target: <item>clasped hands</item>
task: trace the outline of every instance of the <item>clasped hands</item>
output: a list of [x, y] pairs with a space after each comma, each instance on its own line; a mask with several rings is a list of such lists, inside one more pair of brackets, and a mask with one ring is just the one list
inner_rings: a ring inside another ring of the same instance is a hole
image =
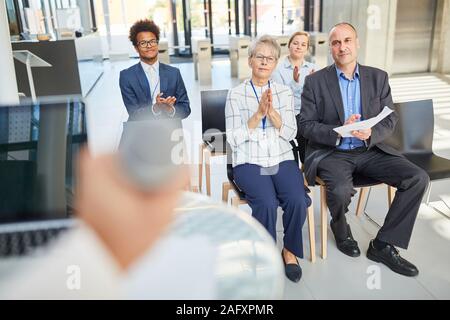
[[[369, 129], [363, 130], [356, 130], [351, 132], [352, 135], [360, 140], [364, 141], [368, 140], [371, 136], [372, 132], [372, 130], [370, 127]], [[358, 121], [361, 117], [361, 115], [359, 114], [353, 114], [348, 118], [344, 124], [345, 125], [353, 124], [354, 123]]]
[[259, 103], [259, 105], [257, 113], [258, 120], [262, 120], [263, 118], [267, 116], [271, 121], [274, 121], [279, 115], [277, 111], [273, 108], [273, 97], [271, 89], [270, 88], [264, 92]]
[[176, 103], [176, 98], [171, 96], [170, 96], [166, 98], [162, 98], [163, 93], [162, 92], [157, 95], [156, 100], [154, 107], [155, 112], [160, 112], [158, 111], [162, 110], [168, 113], [173, 112], [175, 103]]

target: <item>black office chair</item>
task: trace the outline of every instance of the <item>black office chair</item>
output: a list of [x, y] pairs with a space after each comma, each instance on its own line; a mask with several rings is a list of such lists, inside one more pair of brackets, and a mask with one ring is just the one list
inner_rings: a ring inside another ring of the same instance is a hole
[[407, 159], [426, 171], [430, 178], [430, 183], [426, 197], [426, 203], [428, 206], [431, 192], [431, 182], [437, 180], [450, 178], [450, 160], [445, 158], [440, 157], [433, 153], [432, 146], [434, 130], [434, 123], [433, 100], [426, 100], [403, 102], [394, 104], [395, 110], [399, 116], [399, 120], [393, 134], [387, 142], [393, 147], [400, 151]]
[[[323, 180], [316, 176], [316, 184], [318, 184], [320, 189], [320, 201], [321, 223], [321, 256], [323, 260], [327, 258], [328, 214], [328, 208], [326, 200], [326, 186]], [[360, 193], [357, 205], [356, 212], [356, 216], [359, 217], [365, 208], [365, 204], [367, 201], [367, 194], [370, 189], [370, 187], [381, 184], [381, 182], [371, 178], [357, 174], [353, 175], [353, 182], [354, 188], [360, 188]], [[297, 151], [300, 152], [305, 152], [308, 141], [305, 139], [300, 139], [300, 141], [304, 142], [305, 146], [298, 146]], [[392, 198], [388, 196], [388, 205], [392, 204]], [[300, 154], [300, 158], [303, 159], [305, 158], [305, 154]]]
[[[247, 204], [245, 197], [245, 193], [241, 190], [235, 182], [234, 177], [232, 163], [232, 152], [231, 147], [227, 141], [226, 145], [227, 163], [227, 172], [228, 182], [224, 182], [222, 188], [222, 200], [226, 203], [228, 203], [228, 195], [230, 190], [232, 190], [236, 193], [236, 197], [232, 197], [231, 202], [232, 206], [237, 207], [242, 204]], [[313, 264], [316, 260], [315, 247], [315, 228], [313, 202], [307, 210], [308, 226], [309, 235], [310, 251], [310, 259]], [[295, 160], [299, 165], [298, 151], [297, 147], [293, 141], [290, 141], [291, 145], [293, 146], [293, 151]], [[305, 187], [307, 183], [305, 179]], [[312, 195], [310, 195], [312, 201]], [[309, 192], [309, 188], [307, 191]]]
[[207, 189], [207, 195], [211, 195], [210, 168], [210, 158], [214, 156], [221, 156], [226, 154], [225, 121], [225, 110], [226, 100], [228, 93], [228, 89], [223, 90], [215, 90], [201, 91], [202, 128], [202, 142], [199, 148], [199, 191], [202, 192], [203, 176], [203, 162], [205, 162], [206, 185]]

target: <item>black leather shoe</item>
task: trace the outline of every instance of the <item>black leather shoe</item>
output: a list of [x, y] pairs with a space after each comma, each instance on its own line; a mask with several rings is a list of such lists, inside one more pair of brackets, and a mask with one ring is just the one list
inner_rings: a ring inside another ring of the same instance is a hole
[[389, 244], [383, 249], [381, 250], [376, 249], [374, 245], [372, 240], [369, 245], [367, 253], [367, 258], [373, 261], [383, 263], [393, 271], [400, 274], [410, 277], [416, 277], [419, 273], [418, 269], [412, 264], [400, 256], [399, 251], [393, 246]]
[[331, 228], [336, 239], [336, 243], [337, 247], [340, 251], [348, 256], [353, 257], [359, 257], [361, 253], [357, 242], [353, 238], [350, 227], [351, 226], [347, 225], [348, 233], [348, 235], [346, 239], [340, 240], [337, 238], [332, 225]]
[[281, 252], [282, 259], [285, 266], [285, 273], [288, 279], [294, 282], [299, 282], [302, 276], [302, 270], [298, 263], [298, 260], [296, 264], [286, 264], [284, 258], [283, 252]]

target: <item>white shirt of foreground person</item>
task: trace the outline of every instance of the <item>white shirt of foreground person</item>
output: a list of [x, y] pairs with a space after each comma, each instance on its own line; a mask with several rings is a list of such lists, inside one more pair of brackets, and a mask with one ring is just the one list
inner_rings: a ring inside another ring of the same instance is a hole
[[214, 276], [215, 264], [215, 249], [206, 238], [195, 236], [188, 238], [179, 238], [174, 235], [168, 235], [162, 238], [126, 271], [122, 271], [117, 263], [97, 236], [88, 226], [81, 224], [76, 229], [69, 231], [56, 243], [45, 252], [34, 258], [29, 259], [31, 263], [25, 265], [4, 283], [0, 285], [0, 299], [61, 299], [65, 300], [86, 299], [145, 299], [158, 300], [169, 299], [173, 300], [212, 299], [216, 297]]

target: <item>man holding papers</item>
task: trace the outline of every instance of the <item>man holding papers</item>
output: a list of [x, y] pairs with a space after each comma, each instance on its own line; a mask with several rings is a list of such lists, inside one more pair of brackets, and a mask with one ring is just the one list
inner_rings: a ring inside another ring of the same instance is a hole
[[[357, 257], [361, 254], [358, 245], [353, 237], [345, 216], [352, 197], [357, 192], [353, 187], [353, 175], [356, 173], [396, 187], [397, 192], [383, 225], [374, 239], [370, 242], [366, 257], [374, 261], [383, 263], [395, 272], [408, 276], [417, 276], [418, 269], [400, 256], [394, 245], [407, 250], [421, 201], [429, 180], [428, 176], [424, 171], [407, 160], [396, 150], [384, 143], [385, 139], [392, 134], [398, 117], [387, 109], [382, 113], [383, 107], [394, 108], [387, 73], [378, 69], [357, 64], [357, 55], [359, 44], [356, 29], [348, 23], [339, 23], [331, 29], [329, 36], [330, 49], [335, 63], [307, 77], [302, 96], [302, 106], [298, 126], [300, 132], [308, 141], [305, 163], [305, 174], [310, 184], [314, 184], [317, 175], [325, 182], [327, 190], [327, 204], [332, 215], [331, 226], [339, 250], [348, 256]], [[338, 127], [352, 125], [365, 120], [369, 122], [357, 125], [349, 131]]]

